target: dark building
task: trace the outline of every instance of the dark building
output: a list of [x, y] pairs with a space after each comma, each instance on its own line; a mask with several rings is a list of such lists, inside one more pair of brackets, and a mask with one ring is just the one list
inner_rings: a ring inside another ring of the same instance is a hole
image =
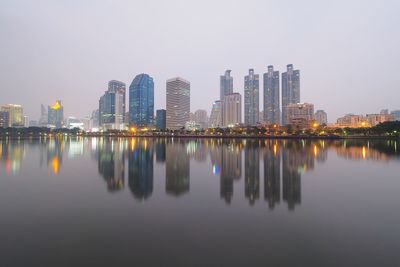
[[263, 119], [265, 123], [270, 124], [280, 124], [280, 98], [279, 71], [274, 71], [273, 66], [269, 65], [268, 68], [268, 72], [264, 73], [263, 80], [264, 97], [263, 101], [264, 109], [264, 117]]
[[287, 107], [290, 104], [295, 104], [300, 103], [300, 70], [293, 70], [293, 64], [288, 64], [287, 67], [287, 72], [282, 73], [282, 125], [286, 125], [290, 123], [288, 116]]
[[8, 127], [10, 122], [9, 121], [10, 117], [9, 119], [9, 112], [4, 111], [0, 111], [0, 128], [6, 128]]
[[154, 122], [154, 85], [153, 78], [146, 74], [138, 74], [134, 79], [131, 84], [129, 88], [129, 116], [130, 124], [138, 125], [139, 127], [144, 126], [152, 125]]
[[156, 111], [156, 128], [160, 130], [165, 130], [166, 128], [166, 110], [164, 109], [160, 109]]

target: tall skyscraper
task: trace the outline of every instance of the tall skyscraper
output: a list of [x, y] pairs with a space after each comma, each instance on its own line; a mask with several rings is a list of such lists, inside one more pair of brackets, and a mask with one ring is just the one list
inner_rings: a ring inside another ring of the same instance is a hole
[[24, 120], [23, 109], [21, 105], [12, 104], [8, 104], [1, 107], [0, 111], [7, 112], [8, 112], [9, 116], [9, 127], [23, 127], [24, 125]]
[[288, 118], [287, 109], [288, 104], [295, 104], [300, 103], [300, 70], [293, 70], [293, 64], [288, 64], [287, 67], [287, 72], [282, 73], [282, 124], [285, 125], [290, 123]]
[[62, 128], [64, 125], [64, 116], [63, 107], [60, 100], [56, 100], [56, 102], [54, 105], [48, 106], [48, 124], [52, 127], [58, 128]]
[[254, 69], [249, 69], [249, 75], [245, 76], [244, 83], [244, 107], [245, 125], [256, 125], [259, 120], [259, 75], [254, 73]]
[[231, 93], [233, 94], [229, 94], [225, 95], [223, 103], [223, 126], [226, 127], [232, 127], [240, 123], [241, 123], [241, 95], [238, 93]]
[[224, 75], [220, 76], [220, 99], [222, 102], [225, 95], [233, 93], [233, 77], [231, 77], [230, 72], [231, 74], [231, 70], [226, 70]]
[[122, 95], [122, 101], [119, 101], [119, 107], [116, 109], [119, 109], [122, 114], [123, 118], [123, 122], [121, 123], [125, 122], [126, 106], [126, 84], [120, 81], [115, 80], [111, 80], [108, 84], [108, 91], [110, 92], [117, 93], [120, 95]]
[[150, 125], [154, 123], [154, 85], [153, 78], [146, 74], [138, 74], [134, 79], [131, 84], [129, 88], [129, 114], [130, 124], [136, 125], [140, 127]]
[[190, 82], [180, 77], [178, 77], [167, 80], [166, 87], [166, 95], [167, 129], [179, 129], [185, 126], [185, 122], [189, 121], [190, 105]]
[[166, 128], [166, 110], [164, 109], [160, 109], [156, 111], [156, 128], [158, 129], [165, 130]]
[[222, 101], [218, 100], [213, 102], [211, 114], [210, 113], [209, 127], [212, 128], [222, 127]]
[[271, 64], [268, 68], [268, 72], [263, 74], [263, 81], [264, 97], [263, 102], [264, 108], [263, 121], [268, 124], [280, 124], [280, 102], [279, 93], [280, 89], [279, 80], [279, 71], [275, 71]]
[[118, 91], [114, 91], [106, 91], [99, 101], [99, 126], [103, 129], [115, 129], [119, 130], [123, 129], [123, 119], [124, 115], [123, 112], [123, 93]]

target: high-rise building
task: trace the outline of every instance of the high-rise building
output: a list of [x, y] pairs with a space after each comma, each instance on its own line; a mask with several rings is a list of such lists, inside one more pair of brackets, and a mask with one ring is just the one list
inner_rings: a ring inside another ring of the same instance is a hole
[[123, 114], [123, 122], [125, 122], [126, 106], [126, 84], [123, 82], [116, 80], [112, 80], [108, 82], [108, 91], [111, 92], [118, 93], [123, 96], [123, 98], [118, 109], [120, 109], [122, 114]]
[[56, 102], [54, 105], [48, 106], [48, 123], [50, 127], [58, 128], [62, 128], [64, 124], [64, 116], [63, 107], [60, 100], [56, 100]]
[[131, 84], [129, 88], [129, 115], [130, 123], [140, 127], [148, 126], [154, 124], [154, 83], [153, 78], [146, 74], [138, 74], [134, 79]]
[[1, 107], [0, 111], [8, 112], [9, 116], [9, 127], [23, 127], [24, 125], [24, 120], [23, 109], [21, 105], [12, 104], [8, 104]]
[[156, 128], [161, 130], [165, 130], [166, 128], [166, 110], [164, 109], [160, 109], [156, 111]]
[[311, 123], [314, 119], [314, 106], [313, 104], [305, 103], [298, 103], [296, 104], [290, 104], [287, 106], [287, 110], [288, 124], [298, 128], [307, 128], [311, 126]]
[[190, 105], [190, 82], [180, 77], [178, 77], [167, 80], [166, 85], [166, 120], [167, 128], [175, 130], [176, 129], [180, 129], [184, 127], [186, 122], [189, 121]]
[[202, 109], [198, 109], [200, 110], [196, 110], [194, 114], [194, 121], [200, 125], [200, 128], [204, 129], [208, 127], [208, 118], [207, 111]]
[[48, 110], [46, 108], [42, 103], [41, 105], [41, 115], [39, 121], [39, 125], [42, 126], [47, 126], [48, 122]]
[[224, 75], [220, 76], [220, 99], [222, 102], [225, 95], [233, 93], [233, 77], [231, 77], [231, 70], [226, 70]]
[[285, 125], [290, 123], [287, 111], [287, 105], [292, 104], [300, 103], [300, 70], [293, 70], [293, 65], [290, 63], [287, 67], [287, 72], [282, 73], [282, 124]]
[[125, 91], [122, 89], [117, 89], [116, 84], [112, 85], [111, 86], [109, 82], [109, 88], [99, 100], [99, 127], [105, 130], [111, 129], [118, 130], [122, 130], [124, 127], [124, 105]]
[[233, 94], [229, 94], [225, 95], [223, 103], [223, 126], [226, 127], [232, 127], [236, 125], [241, 123], [241, 95], [238, 93], [231, 93]]
[[263, 101], [264, 109], [263, 119], [264, 123], [271, 124], [280, 124], [280, 92], [279, 71], [275, 71], [271, 64], [268, 68], [268, 72], [264, 73], [263, 80], [264, 97]]
[[222, 101], [218, 100], [213, 102], [211, 114], [210, 113], [209, 127], [212, 128], [222, 127]]
[[7, 111], [0, 111], [0, 128], [5, 128], [9, 127], [10, 124], [9, 119], [9, 112]]
[[259, 121], [259, 75], [254, 73], [254, 69], [249, 69], [249, 75], [245, 76], [244, 83], [244, 113], [245, 119], [244, 123], [247, 125], [256, 125]]
[[315, 119], [318, 123], [318, 124], [322, 125], [325, 124], [325, 126], [328, 122], [327, 117], [327, 113], [323, 110], [317, 110], [315, 113]]

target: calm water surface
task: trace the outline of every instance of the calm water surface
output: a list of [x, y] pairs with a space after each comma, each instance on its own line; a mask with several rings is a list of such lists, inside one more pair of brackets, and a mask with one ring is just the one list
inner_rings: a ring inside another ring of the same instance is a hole
[[67, 138], [54, 140], [0, 140], [0, 266], [400, 266], [400, 141], [349, 141], [176, 139], [150, 139]]

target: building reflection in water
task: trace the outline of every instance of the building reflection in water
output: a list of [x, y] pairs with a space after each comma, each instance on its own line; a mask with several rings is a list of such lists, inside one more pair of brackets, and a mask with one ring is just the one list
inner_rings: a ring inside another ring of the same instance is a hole
[[65, 143], [66, 141], [62, 138], [56, 138], [52, 139], [49, 139], [46, 144], [47, 144], [47, 166], [52, 170], [53, 174], [58, 175], [62, 164], [63, 154], [65, 150]]
[[156, 158], [156, 162], [160, 163], [164, 163], [166, 160], [166, 139], [164, 138], [158, 138], [160, 139], [156, 139], [155, 144], [155, 150]]
[[153, 139], [143, 139], [139, 138], [130, 140], [132, 150], [129, 152], [128, 157], [129, 168], [128, 175], [128, 181], [129, 187], [134, 197], [138, 199], [145, 199], [151, 196], [153, 192], [153, 178], [154, 174], [153, 155]]
[[253, 205], [258, 198], [259, 200], [260, 188], [260, 167], [259, 165], [260, 161], [259, 157], [260, 153], [259, 148], [259, 140], [249, 139], [244, 143], [246, 144], [244, 149], [245, 159], [245, 197], [248, 198], [250, 204]]
[[281, 173], [280, 169], [281, 167], [281, 154], [279, 150], [280, 148], [279, 143], [275, 140], [269, 140], [265, 142], [264, 155], [264, 199], [268, 202], [269, 208], [273, 209], [278, 202], [279, 204], [281, 193], [280, 195], [281, 187], [280, 179]]
[[166, 192], [172, 195], [179, 196], [189, 191], [190, 185], [190, 158], [187, 152], [186, 144], [187, 140], [183, 139], [167, 139], [166, 148]]
[[107, 184], [108, 191], [113, 192], [118, 191], [124, 188], [125, 164], [125, 158], [123, 144], [120, 140], [117, 140], [105, 138], [100, 138], [97, 145], [98, 153], [98, 170], [106, 182]]
[[242, 169], [242, 155], [241, 157], [242, 144], [240, 141], [234, 140], [223, 140], [218, 152], [221, 152], [220, 162], [221, 166], [220, 177], [220, 196], [227, 202], [225, 203], [230, 203], [233, 196], [234, 186], [234, 180], [239, 180], [242, 174], [241, 167]]
[[5, 170], [7, 174], [16, 174], [20, 171], [23, 158], [24, 158], [25, 150], [25, 145], [23, 140], [18, 140], [16, 141], [7, 139], [3, 139], [2, 141], [1, 139], [0, 154], [0, 162], [4, 167]]

